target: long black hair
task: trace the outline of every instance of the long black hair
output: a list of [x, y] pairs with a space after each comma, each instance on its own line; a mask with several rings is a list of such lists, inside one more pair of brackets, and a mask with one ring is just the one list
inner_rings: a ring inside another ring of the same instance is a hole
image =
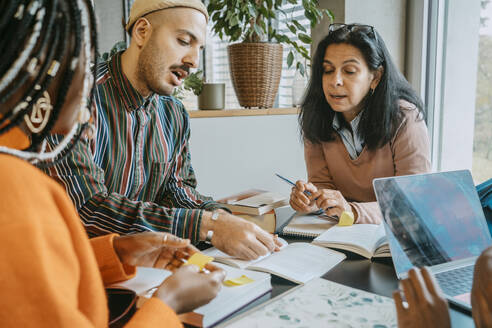
[[400, 108], [399, 101], [403, 99], [416, 106], [419, 112], [418, 118], [425, 117], [423, 102], [396, 67], [391, 58], [382, 38], [374, 28], [366, 25], [352, 24], [344, 25], [328, 34], [319, 44], [314, 55], [310, 81], [300, 110], [299, 122], [303, 139], [315, 144], [335, 140], [336, 132], [331, 125], [336, 113], [328, 103], [325, 97], [322, 84], [323, 72], [323, 61], [327, 47], [332, 44], [347, 44], [355, 47], [360, 50], [370, 70], [374, 72], [379, 68], [383, 68], [382, 76], [376, 88], [364, 98], [364, 109], [361, 116], [357, 133], [362, 137], [368, 149], [373, 150], [383, 146], [391, 140], [403, 119], [403, 114]]
[[[97, 53], [97, 37], [94, 12], [90, 0], [11, 0], [0, 2], [0, 50], [0, 106], [10, 101], [23, 87], [24, 91], [20, 100], [6, 111], [2, 110], [0, 118], [0, 134], [6, 133], [11, 129], [22, 124], [25, 115], [29, 115], [35, 103], [51, 85], [56, 75], [63, 73], [59, 85], [56, 98], [53, 103], [53, 109], [45, 127], [40, 132], [30, 134], [31, 144], [24, 152], [36, 152], [49, 133], [57, 120], [75, 73], [76, 67], [82, 48], [83, 42], [89, 42], [93, 53]], [[82, 128], [77, 135], [67, 147], [65, 153], [70, 150], [80, 137], [82, 133]], [[86, 6], [87, 17], [82, 17], [80, 5]], [[90, 32], [90, 40], [84, 40], [85, 26]], [[66, 63], [66, 67], [58, 69], [61, 63]], [[94, 91], [94, 86], [90, 93], [90, 100]], [[96, 60], [93, 55], [92, 60]]]

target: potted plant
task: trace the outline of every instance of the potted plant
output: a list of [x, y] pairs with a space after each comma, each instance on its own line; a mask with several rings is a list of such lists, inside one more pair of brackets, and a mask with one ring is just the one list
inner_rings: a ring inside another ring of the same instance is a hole
[[225, 83], [213, 83], [205, 82], [205, 78], [202, 70], [198, 70], [190, 74], [185, 78], [182, 85], [174, 89], [173, 96], [181, 100], [184, 100], [184, 91], [190, 91], [198, 97], [198, 108], [205, 110], [217, 110], [224, 109], [225, 99]]
[[[231, 78], [237, 96], [241, 106], [249, 108], [253, 107], [264, 108], [272, 107], [278, 90], [282, 66], [282, 44], [294, 47], [287, 56], [287, 63], [290, 68], [294, 63], [295, 54], [299, 54], [301, 58], [309, 60], [309, 53], [306, 46], [311, 44], [312, 40], [304, 26], [282, 9], [285, 4], [289, 3], [293, 5], [302, 4], [306, 18], [310, 21], [311, 28], [315, 26], [325, 17], [333, 18], [332, 13], [326, 9], [318, 9], [318, 0], [210, 0], [207, 8], [213, 24], [212, 30], [221, 38], [232, 42], [241, 41], [228, 46], [229, 63]], [[285, 18], [286, 25], [290, 32], [296, 35], [300, 42], [291, 38], [276, 27], [281, 18]], [[295, 60], [296, 67], [304, 76], [305, 66], [301, 60]]]

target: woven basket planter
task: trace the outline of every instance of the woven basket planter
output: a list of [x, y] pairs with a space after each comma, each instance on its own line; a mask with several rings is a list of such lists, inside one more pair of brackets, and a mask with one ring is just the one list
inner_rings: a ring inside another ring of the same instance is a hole
[[281, 44], [267, 43], [240, 43], [227, 46], [228, 50], [231, 79], [239, 102], [242, 107], [251, 108], [272, 108], [278, 91], [280, 81], [282, 66], [282, 53], [283, 49]]

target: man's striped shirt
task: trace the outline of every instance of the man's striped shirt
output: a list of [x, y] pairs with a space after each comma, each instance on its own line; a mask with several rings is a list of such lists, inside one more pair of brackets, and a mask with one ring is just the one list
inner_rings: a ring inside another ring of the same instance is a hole
[[[199, 229], [203, 210], [211, 210], [221, 207], [209, 197], [202, 196], [195, 190], [197, 183], [191, 163], [189, 148], [190, 127], [188, 115], [181, 102], [172, 97], [161, 96], [154, 94], [145, 100], [133, 87], [121, 70], [121, 53], [113, 56], [111, 60], [98, 66], [95, 97], [92, 119], [96, 129], [96, 135], [91, 139], [81, 139], [71, 154], [60, 163], [48, 170], [50, 175], [62, 183], [76, 206], [90, 237], [113, 232], [123, 234], [151, 230], [170, 232], [177, 236], [190, 239], [194, 242], [198, 241]], [[49, 141], [50, 147], [59, 142], [62, 136], [50, 136]]]

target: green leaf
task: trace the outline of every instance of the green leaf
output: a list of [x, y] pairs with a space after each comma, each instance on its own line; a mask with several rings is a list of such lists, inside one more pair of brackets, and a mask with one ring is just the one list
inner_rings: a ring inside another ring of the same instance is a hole
[[312, 22], [315, 18], [311, 12], [307, 10], [305, 10], [305, 13], [304, 11], [306, 18], [307, 18]]
[[219, 20], [221, 13], [219, 12], [217, 12], [213, 14], [212, 17], [212, 21], [213, 21], [215, 22]]
[[235, 26], [239, 24], [239, 20], [238, 20], [237, 16], [233, 16], [230, 20], [230, 24], [231, 26]]
[[259, 24], [264, 32], [266, 33], [267, 31], [267, 26], [265, 22], [266, 21], [260, 21], [260, 24]]
[[288, 67], [291, 67], [294, 59], [294, 56], [292, 51], [290, 51], [287, 57], [287, 63]]
[[295, 26], [290, 24], [287, 24], [288, 29], [294, 34], [296, 34], [297, 30]]
[[268, 12], [266, 8], [265, 7], [261, 7], [260, 9], [259, 7], [259, 11], [264, 17], [268, 17]]
[[305, 72], [305, 69], [303, 64], [301, 63], [297, 63], [300, 64], [298, 69], [302, 76], [304, 76]]
[[294, 5], [298, 4], [297, 3], [297, 0], [288, 0], [288, 2]]
[[312, 38], [306, 34], [304, 33], [299, 33], [298, 36], [299, 40], [304, 43], [307, 44], [311, 44], [312, 42]]
[[304, 32], [307, 32], [306, 28], [300, 24], [297, 20], [293, 20], [292, 23], [300, 30]]
[[333, 22], [334, 18], [334, 15], [332, 11], [327, 9], [324, 9], [323, 11], [326, 16], [329, 17], [332, 22]]

